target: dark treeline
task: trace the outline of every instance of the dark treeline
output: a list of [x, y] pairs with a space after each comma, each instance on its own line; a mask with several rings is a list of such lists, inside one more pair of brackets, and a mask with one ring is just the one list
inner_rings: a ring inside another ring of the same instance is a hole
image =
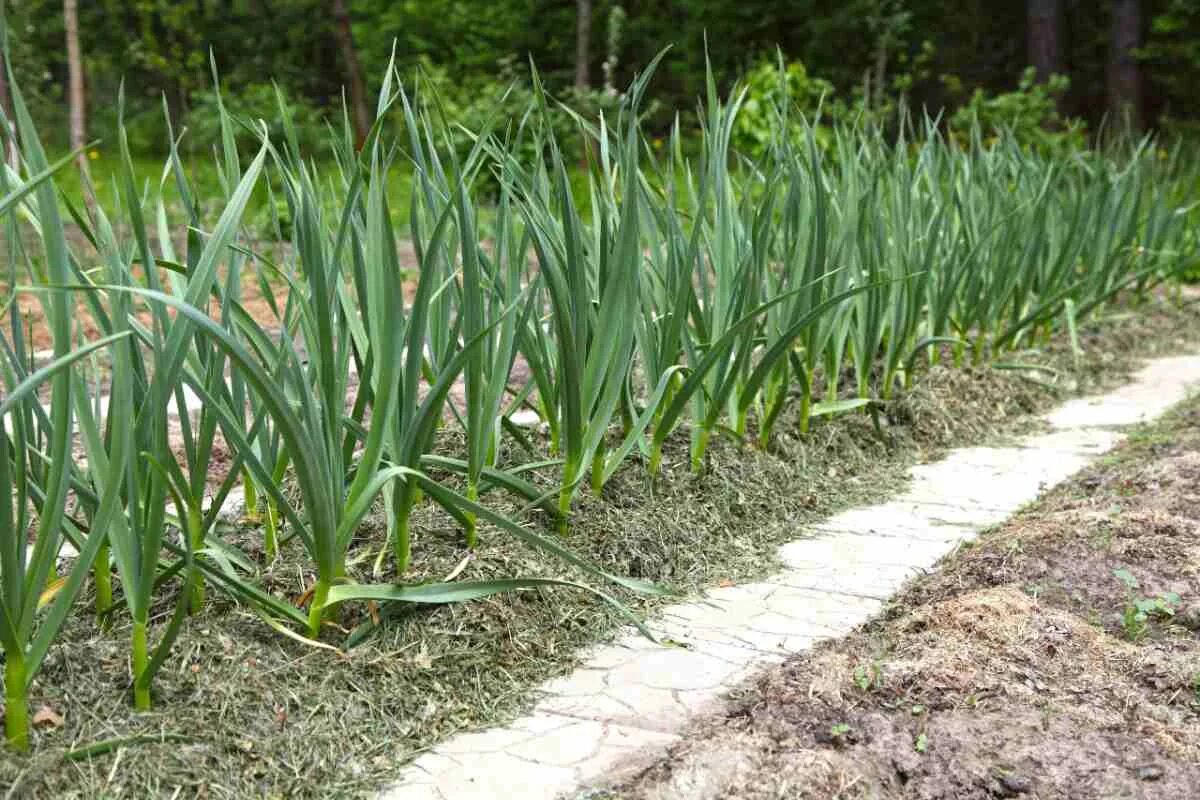
[[[338, 109], [344, 89], [354, 123], [364, 125], [394, 41], [398, 63], [405, 69], [422, 64], [447, 78], [452, 104], [463, 105], [523, 72], [527, 58], [535, 62], [552, 92], [582, 94], [624, 84], [664, 46], [674, 45], [652, 88], [662, 126], [674, 109], [691, 109], [704, 87], [705, 42], [716, 75], [726, 86], [779, 49], [788, 62], [799, 62], [820, 87], [849, 106], [872, 107], [903, 99], [910, 107], [952, 110], [969, 102], [978, 89], [990, 97], [1016, 90], [1028, 66], [1044, 81], [1062, 74], [1070, 86], [1054, 94], [1058, 114], [1084, 121], [1092, 132], [1117, 109], [1137, 127], [1182, 130], [1200, 120], [1200, 101], [1193, 89], [1200, 77], [1200, 4], [1194, 0], [790, 0], [272, 0], [60, 0], [7, 0], [15, 68], [49, 130], [60, 130], [65, 144], [70, 124], [71, 52], [77, 52], [89, 133], [102, 136], [110, 129], [120, 81], [124, 79], [135, 144], [139, 121], [146, 128], [145, 143], [161, 142], [161, 98], [180, 119], [213, 102], [208, 53], [214, 51], [225, 91], [252, 108], [269, 102], [272, 79], [315, 121]], [[72, 5], [77, 16], [78, 48], [68, 47]]]

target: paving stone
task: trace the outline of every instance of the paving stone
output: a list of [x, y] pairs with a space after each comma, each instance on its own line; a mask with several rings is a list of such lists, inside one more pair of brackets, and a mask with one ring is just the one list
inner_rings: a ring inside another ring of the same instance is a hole
[[899, 503], [917, 503], [941, 506], [957, 506], [965, 510], [999, 511], [1007, 513], [1034, 498], [1046, 487], [1074, 473], [1088, 462], [1085, 458], [1076, 454], [1053, 451], [1039, 454], [1033, 459], [1028, 448], [1012, 448], [1001, 452], [1014, 463], [1003, 469], [991, 469], [951, 459], [935, 464], [914, 467], [912, 471], [913, 481], [909, 489], [896, 498]]
[[[544, 730], [548, 735], [529, 735], [522, 741], [507, 748], [506, 752], [512, 756], [545, 765], [561, 767], [575, 767], [592, 758], [605, 741], [606, 728], [613, 726], [586, 720], [572, 719], [558, 715], [536, 714], [519, 720], [516, 724], [529, 729]], [[625, 729], [632, 734], [633, 729]]]
[[552, 680], [543, 685], [541, 690], [547, 694], [559, 696], [582, 696], [593, 695], [604, 691], [606, 687], [607, 670], [584, 667], [577, 669], [567, 675]]
[[1068, 428], [1023, 438], [1017, 446], [1025, 451], [1035, 451], [1038, 457], [1047, 452], [1064, 452], [1092, 458], [1110, 451], [1126, 438], [1125, 433], [1103, 428]]
[[514, 726], [525, 731], [542, 730], [548, 735], [530, 737], [506, 750], [467, 752], [459, 762], [440, 761], [440, 769], [425, 768], [412, 774], [409, 781], [399, 784], [384, 794], [385, 800], [490, 800], [499, 797], [509, 797], [550, 800], [581, 782], [614, 778], [633, 772], [657, 758], [678, 739], [676, 735], [587, 720], [577, 720], [547, 715], [536, 715], [515, 721]]
[[816, 566], [824, 569], [829, 564], [885, 566], [924, 566], [936, 560], [953, 547], [955, 537], [936, 540], [911, 539], [903, 536], [868, 535], [850, 536], [822, 533], [811, 538], [794, 541], [780, 547], [779, 554], [784, 564], [792, 569], [806, 570]]
[[[954, 451], [943, 461], [914, 467], [911, 471], [912, 487], [902, 499], [943, 504], [973, 504], [981, 507], [1000, 508], [1028, 499], [1031, 492], [1036, 493], [1045, 485], [1059, 481], [1077, 471], [1087, 463], [1087, 458], [1077, 453], [1053, 451], [1039, 454], [1037, 458], [1030, 458], [1030, 450], [1026, 447], [1007, 448], [973, 448], [967, 451]], [[993, 458], [995, 463], [985, 463], [986, 458]]]
[[808, 535], [779, 548], [785, 571], [757, 583], [713, 589], [698, 601], [670, 605], [648, 624], [657, 637], [683, 646], [662, 647], [627, 629], [611, 643], [587, 649], [580, 669], [547, 683], [534, 713], [502, 728], [456, 736], [416, 760], [384, 797], [388, 800], [480, 800], [498, 797], [550, 800], [596, 780], [614, 781], [661, 755], [690, 720], [720, 708], [725, 691], [757, 670], [809, 648], [818, 640], [843, 634], [877, 614], [886, 600], [906, 581], [977, 535], [978, 530], [1001, 520], [1121, 441], [1125, 434], [1108, 429], [1151, 418], [1185, 397], [1189, 383], [1200, 382], [1200, 355], [1155, 361], [1137, 375], [1140, 382], [1098, 399], [1071, 402], [1045, 417], [1054, 429], [1005, 448], [973, 447], [952, 451], [942, 461], [912, 468], [913, 487], [889, 503], [846, 511], [809, 528]]
[[580, 783], [589, 783], [599, 780], [619, 780], [633, 775], [661, 758], [670, 746], [678, 742], [680, 737], [677, 733], [665, 733], [620, 725], [596, 723], [586, 723], [599, 728], [601, 735], [599, 744], [592, 754], [574, 766]]
[[825, 625], [857, 624], [875, 614], [880, 608], [880, 602], [872, 598], [814, 590], [795, 585], [792, 578], [794, 571], [790, 570], [767, 579], [775, 587], [764, 603], [765, 608], [774, 613], [792, 617], [799, 627], [814, 622]]
[[515, 425], [519, 427], [530, 428], [537, 427], [541, 421], [540, 415], [536, 412], [530, 409], [519, 409], [510, 416], [510, 421]]
[[651, 629], [655, 634], [729, 662], [739, 664], [760, 660], [768, 656], [778, 656], [802, 651], [811, 645], [815, 639], [810, 633], [784, 632], [758, 632], [749, 627], [753, 620], [764, 613], [760, 607], [753, 615], [748, 615], [735, 627], [712, 627], [699, 622], [694, 624], [681, 620], [662, 619], [651, 624]]
[[955, 541], [972, 533], [972, 528], [965, 525], [956, 525], [932, 518], [926, 510], [918, 506], [892, 501], [875, 506], [848, 510], [812, 526], [811, 530], [815, 532], [829, 532], [859, 536], [878, 536], [899, 537], [907, 540], [937, 542]]
[[953, 465], [957, 468], [966, 468], [987, 473], [1002, 473], [1013, 469], [1021, 465], [1027, 454], [1022, 453], [1019, 447], [996, 447], [972, 446], [951, 450], [938, 460], [915, 466], [914, 471], [927, 467], [937, 468], [946, 465]]
[[458, 763], [446, 766], [450, 768], [460, 766], [462, 761], [479, 754], [505, 751], [514, 752], [516, 748], [530, 741], [539, 742], [545, 738], [555, 738], [550, 735], [570, 726], [571, 722], [562, 718], [535, 715], [521, 719], [509, 726], [501, 728], [493, 728], [483, 731], [460, 734], [447, 741], [437, 749], [439, 753], [452, 757]]
[[425, 782], [415, 782], [414, 779], [388, 788], [381, 796], [381, 800], [446, 800], [434, 784]]
[[702, 598], [695, 601], [668, 606], [659, 613], [663, 618], [674, 618], [687, 621], [702, 620], [713, 626], [728, 625], [736, 625], [746, 613], [753, 613], [760, 605], [761, 600], [770, 592], [769, 588], [758, 584], [747, 584], [731, 587], [722, 587], [707, 591]]
[[537, 798], [552, 799], [574, 787], [579, 782], [578, 771], [572, 767], [560, 767], [534, 762], [501, 752], [477, 755], [459, 767], [432, 775], [429, 798], [433, 800], [492, 800], [509, 797], [530, 800]]
[[1135, 374], [1133, 382], [1101, 397], [1072, 399], [1044, 417], [1055, 428], [1071, 428], [1133, 425], [1157, 417], [1187, 396], [1190, 386], [1195, 384], [1200, 377], [1200, 356], [1181, 356], [1154, 360]]
[[462, 766], [457, 757], [450, 755], [440, 746], [437, 750], [424, 753], [413, 761], [411, 766], [415, 772], [424, 777], [421, 779], [427, 782], [439, 774], [457, 769]]
[[1126, 426], [1136, 424], [1151, 417], [1144, 408], [1135, 403], [1117, 398], [1102, 400], [1079, 398], [1070, 401], [1062, 407], [1048, 415], [1046, 419], [1053, 427], [1065, 429], [1110, 426]]
[[[658, 732], [676, 732], [693, 717], [688, 708], [679, 703], [672, 688], [648, 686], [635, 681], [622, 681], [612, 688], [595, 695], [550, 697], [538, 703], [534, 710], [539, 713], [560, 715], [574, 719], [639, 727]], [[705, 688], [708, 696], [717, 698], [724, 683], [719, 681]]]
[[[978, 529], [1000, 523], [1021, 506], [1023, 502], [1009, 502], [1006, 507], [1000, 507], [998, 503], [991, 507], [980, 507], [965, 503], [938, 503], [919, 498], [901, 496], [892, 502], [908, 512], [926, 517], [931, 525], [953, 525]], [[1036, 493], [1032, 493], [1024, 502], [1035, 500]]]
[[608, 680], [609, 691], [615, 696], [624, 698], [623, 692], [629, 687], [643, 687], [690, 690], [697, 689], [714, 689], [722, 686], [737, 669], [735, 665], [706, 653], [681, 647], [663, 647], [653, 651], [644, 652], [636, 659], [613, 670]]
[[805, 624], [803, 633], [796, 633], [796, 619], [789, 615], [769, 611], [756, 619], [747, 627], [747, 632], [783, 638], [789, 636], [803, 636], [815, 642], [838, 635], [853, 628], [849, 621], [836, 619], [823, 621], [811, 620]]
[[614, 668], [635, 659], [640, 652], [658, 647], [635, 630], [629, 628], [621, 631], [611, 643], [593, 646], [585, 649], [582, 655], [580, 668], [605, 670]]
[[[235, 485], [229, 492], [218, 514], [219, 518], [223, 520], [240, 520], [245, 512], [245, 506], [244, 487]], [[203, 499], [202, 508], [208, 511], [214, 498], [210, 494]]]
[[918, 573], [918, 567], [906, 565], [880, 565], [860, 562], [856, 563], [830, 564], [811, 562], [804, 566], [796, 565], [785, 574], [774, 580], [785, 581], [789, 586], [853, 597], [885, 599], [909, 578]]

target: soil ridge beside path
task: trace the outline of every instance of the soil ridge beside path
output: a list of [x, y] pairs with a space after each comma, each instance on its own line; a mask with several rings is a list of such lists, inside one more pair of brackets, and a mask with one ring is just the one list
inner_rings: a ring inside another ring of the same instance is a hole
[[[1157, 418], [1200, 385], [1200, 355], [1155, 359], [1135, 374], [1133, 382], [1105, 395], [1071, 401], [1044, 416], [1050, 432], [1021, 438], [1014, 446], [956, 448], [938, 462], [914, 467], [912, 485], [905, 493], [880, 505], [849, 510], [813, 527], [807, 535], [781, 547], [784, 571], [760, 582], [714, 589], [699, 601], [666, 607], [650, 625], [667, 646], [655, 644], [626, 631], [613, 643], [592, 648], [578, 670], [543, 687], [544, 698], [530, 714], [502, 727], [452, 737], [415, 760], [384, 797], [390, 800], [467, 800], [508, 796], [548, 800], [636, 773], [680, 743], [689, 723], [723, 710], [726, 695], [754, 675], [814, 648], [819, 642], [846, 635], [881, 612], [886, 602], [913, 576], [925, 572], [946, 556], [1119, 445], [1128, 427]], [[1002, 609], [1020, 598], [1000, 594], [987, 600]], [[684, 793], [664, 797], [732, 796]]]

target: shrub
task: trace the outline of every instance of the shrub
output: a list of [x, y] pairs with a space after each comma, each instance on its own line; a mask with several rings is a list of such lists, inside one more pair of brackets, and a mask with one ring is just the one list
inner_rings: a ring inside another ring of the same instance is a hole
[[786, 107], [788, 114], [787, 135], [793, 143], [801, 141], [806, 133], [800, 116], [815, 116], [834, 94], [834, 87], [830, 82], [810, 75], [801, 61], [784, 62], [781, 57], [776, 63], [764, 59], [747, 74], [744, 83], [746, 94], [740, 113], [734, 125], [733, 142], [736, 150], [753, 157], [758, 157], [766, 151], [778, 135], [781, 122], [780, 110]]
[[[283, 127], [279, 112], [275, 85], [267, 83], [256, 83], [247, 86], [232, 94], [227, 91], [221, 93], [220, 100], [236, 117], [245, 121], [263, 120], [267, 123], [272, 141], [284, 141]], [[214, 88], [192, 94], [193, 103], [185, 120], [189, 132], [187, 146], [206, 153], [219, 145], [221, 139], [218, 94]], [[307, 152], [322, 152], [328, 143], [324, 112], [304, 98], [287, 96], [300, 146]], [[248, 146], [255, 140], [243, 136], [244, 143]]]
[[[1083, 120], [1061, 117], [1055, 102], [1069, 89], [1069, 78], [1056, 74], [1044, 83], [1037, 83], [1035, 69], [1031, 67], [1024, 72], [1016, 90], [994, 95], [977, 88], [967, 103], [956, 110], [947, 123], [952, 137], [967, 142], [975, 125], [985, 139], [994, 139], [1007, 132], [1024, 148], [1051, 153], [1059, 153], [1086, 146], [1086, 129]], [[956, 79], [944, 76], [943, 81], [953, 92], [957, 87]]]

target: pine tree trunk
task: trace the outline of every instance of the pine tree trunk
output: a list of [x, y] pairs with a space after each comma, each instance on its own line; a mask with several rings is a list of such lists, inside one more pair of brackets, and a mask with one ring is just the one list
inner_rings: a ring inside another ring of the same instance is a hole
[[371, 116], [367, 104], [365, 86], [353, 39], [350, 15], [345, 0], [332, 0], [332, 9], [335, 23], [334, 31], [341, 54], [346, 79], [349, 85], [352, 121], [355, 127], [356, 143], [360, 148], [369, 131], [371, 124]]
[[1139, 0], [1114, 0], [1108, 76], [1109, 111], [1115, 122], [1122, 126], [1128, 125], [1130, 129], [1135, 131], [1141, 128], [1142, 101], [1140, 69], [1135, 53], [1141, 45], [1141, 5]]
[[1036, 68], [1038, 82], [1045, 82], [1052, 74], [1065, 74], [1062, 56], [1063, 49], [1060, 35], [1062, 23], [1062, 10], [1060, 0], [1028, 0], [1027, 9], [1027, 31], [1028, 63]]

